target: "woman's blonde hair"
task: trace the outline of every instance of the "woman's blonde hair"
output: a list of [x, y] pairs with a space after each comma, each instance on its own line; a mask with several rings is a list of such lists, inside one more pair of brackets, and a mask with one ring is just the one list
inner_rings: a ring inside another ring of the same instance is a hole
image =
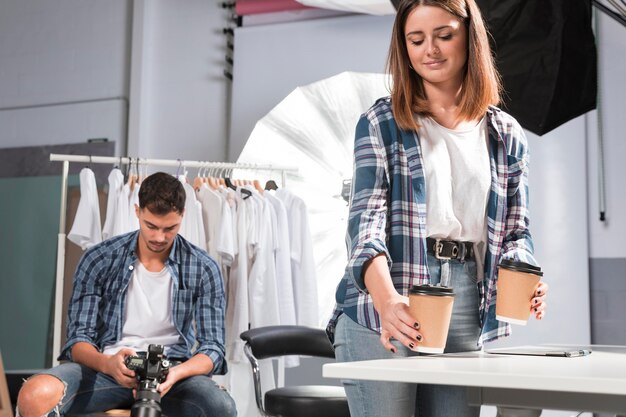
[[460, 102], [459, 119], [476, 120], [483, 116], [489, 105], [499, 104], [501, 89], [501, 80], [495, 65], [489, 42], [487, 31], [478, 7], [474, 0], [403, 0], [399, 5], [393, 29], [387, 64], [387, 71], [392, 77], [393, 85], [391, 89], [392, 109], [396, 122], [401, 129], [417, 130], [418, 126], [413, 114], [430, 115], [422, 78], [412, 69], [407, 49], [407, 42], [404, 31], [408, 15], [419, 6], [432, 6], [442, 8], [462, 21], [467, 27], [468, 50]]

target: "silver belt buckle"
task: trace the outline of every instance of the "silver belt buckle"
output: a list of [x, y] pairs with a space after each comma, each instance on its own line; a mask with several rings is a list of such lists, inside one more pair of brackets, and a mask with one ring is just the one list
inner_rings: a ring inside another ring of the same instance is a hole
[[434, 252], [435, 258], [441, 260], [449, 260], [457, 257], [459, 248], [458, 249], [458, 244], [454, 244], [456, 245], [452, 248], [452, 252], [451, 255], [453, 256], [443, 256], [441, 253], [443, 249], [444, 246], [442, 242], [441, 243], [442, 239], [437, 238], [435, 243]]

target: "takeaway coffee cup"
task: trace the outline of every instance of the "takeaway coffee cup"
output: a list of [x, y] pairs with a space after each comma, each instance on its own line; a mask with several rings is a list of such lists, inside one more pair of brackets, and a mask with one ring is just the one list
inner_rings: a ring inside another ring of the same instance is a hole
[[454, 293], [451, 287], [447, 287], [434, 285], [421, 285], [417, 286], [413, 286], [409, 295], [409, 310], [411, 315], [420, 325], [420, 332], [423, 337], [423, 341], [417, 344], [417, 351], [425, 353], [443, 353], [446, 343], [452, 311], [454, 299]]
[[496, 314], [497, 320], [520, 325], [526, 325], [528, 319], [530, 314], [531, 302], [536, 288], [543, 274], [540, 267], [528, 264], [523, 262], [511, 260], [502, 260], [498, 266], [499, 270], [497, 283]]

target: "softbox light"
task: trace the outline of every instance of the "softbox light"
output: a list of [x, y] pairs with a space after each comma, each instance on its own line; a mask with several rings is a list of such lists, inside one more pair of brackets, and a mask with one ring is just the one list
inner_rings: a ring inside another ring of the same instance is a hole
[[[501, 106], [515, 117], [523, 127], [539, 135], [543, 135], [564, 123], [596, 108], [597, 69], [595, 41], [591, 24], [591, 0], [476, 0], [493, 38], [492, 46], [496, 55], [497, 66], [502, 76], [505, 92]], [[302, 3], [315, 7], [373, 14], [393, 14], [401, 0], [297, 0]]]
[[477, 0], [493, 37], [493, 47], [496, 54], [497, 66], [503, 78], [505, 93], [502, 107], [516, 118], [523, 127], [539, 135], [544, 134], [564, 123], [595, 108], [597, 89], [597, 69], [595, 41], [591, 24], [591, 4], [589, 0]]

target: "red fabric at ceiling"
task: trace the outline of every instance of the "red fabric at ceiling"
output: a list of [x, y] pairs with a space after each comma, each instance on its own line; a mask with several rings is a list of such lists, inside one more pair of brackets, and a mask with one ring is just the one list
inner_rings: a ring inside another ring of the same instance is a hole
[[301, 4], [294, 0], [236, 0], [235, 10], [237, 15], [242, 16], [254, 14], [268, 13], [275, 12], [310, 9], [310, 7]]

